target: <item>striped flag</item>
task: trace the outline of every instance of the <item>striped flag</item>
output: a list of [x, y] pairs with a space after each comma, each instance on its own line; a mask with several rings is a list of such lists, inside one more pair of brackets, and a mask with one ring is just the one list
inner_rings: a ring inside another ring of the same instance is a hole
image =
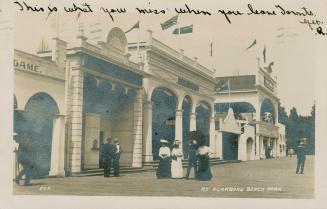
[[161, 25], [162, 30], [165, 30], [171, 27], [172, 27], [172, 26], [177, 24], [178, 16], [179, 15], [175, 15], [175, 16], [171, 18], [163, 23], [160, 23]]
[[190, 26], [181, 27], [174, 29], [173, 34], [177, 35], [181, 34], [192, 33], [193, 31], [193, 25], [188, 25]]
[[229, 80], [221, 82], [220, 83], [216, 85], [215, 90], [217, 92], [229, 91], [230, 89], [230, 87]]

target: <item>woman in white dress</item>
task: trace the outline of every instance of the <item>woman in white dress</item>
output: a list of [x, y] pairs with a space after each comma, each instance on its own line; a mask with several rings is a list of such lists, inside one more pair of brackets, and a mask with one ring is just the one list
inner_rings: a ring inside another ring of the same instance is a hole
[[173, 148], [171, 154], [172, 159], [171, 166], [171, 177], [174, 178], [183, 178], [182, 158], [183, 155], [181, 150], [179, 146], [179, 141], [176, 141], [173, 146]]

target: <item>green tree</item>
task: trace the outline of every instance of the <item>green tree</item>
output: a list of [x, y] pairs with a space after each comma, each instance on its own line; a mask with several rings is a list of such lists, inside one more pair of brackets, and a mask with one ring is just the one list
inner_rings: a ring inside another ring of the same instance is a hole
[[288, 123], [288, 127], [286, 135], [287, 135], [287, 144], [289, 148], [296, 148], [297, 144], [297, 141], [299, 137], [298, 127], [299, 123], [299, 117], [297, 111], [295, 107], [293, 107], [290, 111], [290, 113]]

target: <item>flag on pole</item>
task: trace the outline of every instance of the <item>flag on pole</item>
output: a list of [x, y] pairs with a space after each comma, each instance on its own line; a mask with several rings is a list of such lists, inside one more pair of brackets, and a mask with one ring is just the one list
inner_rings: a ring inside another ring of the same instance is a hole
[[139, 29], [140, 27], [140, 21], [137, 22], [137, 23], [133, 25], [130, 29], [125, 32], [125, 34], [133, 30], [134, 29]]
[[190, 26], [181, 27], [174, 29], [173, 34], [179, 35], [180, 34], [192, 33], [193, 31], [193, 25], [188, 25]]
[[247, 46], [246, 51], [253, 47], [255, 44], [256, 46], [256, 39], [255, 39], [252, 44], [248, 47]]
[[163, 23], [160, 23], [161, 25], [162, 30], [165, 30], [171, 27], [172, 26], [177, 24], [178, 16], [179, 15], [175, 15], [175, 16], [171, 18]]
[[217, 92], [229, 91], [230, 89], [229, 80], [221, 82], [216, 85], [215, 90]]
[[266, 62], [266, 46], [264, 46], [263, 53], [263, 58], [265, 64]]

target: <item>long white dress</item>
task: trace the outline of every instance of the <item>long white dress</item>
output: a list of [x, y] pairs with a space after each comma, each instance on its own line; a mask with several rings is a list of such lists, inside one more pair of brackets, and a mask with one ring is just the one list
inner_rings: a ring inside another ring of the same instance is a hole
[[180, 148], [173, 148], [171, 155], [172, 156], [171, 171], [171, 177], [174, 178], [183, 178], [182, 158], [182, 156], [183, 156]]

